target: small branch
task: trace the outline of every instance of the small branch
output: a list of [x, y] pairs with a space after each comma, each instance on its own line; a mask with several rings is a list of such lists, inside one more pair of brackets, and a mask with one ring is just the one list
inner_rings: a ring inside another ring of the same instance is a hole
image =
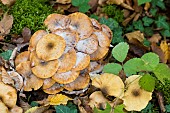
[[160, 107], [161, 113], [164, 113], [166, 110], [164, 105], [164, 101], [162, 93], [158, 91], [159, 92], [155, 92], [156, 94], [157, 99], [158, 97], [158, 102]]

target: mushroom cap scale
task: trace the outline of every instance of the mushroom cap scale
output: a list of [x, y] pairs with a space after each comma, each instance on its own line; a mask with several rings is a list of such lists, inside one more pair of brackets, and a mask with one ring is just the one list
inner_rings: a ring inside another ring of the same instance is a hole
[[66, 43], [65, 41], [61, 36], [53, 34], [49, 33], [51, 34], [48, 34], [42, 37], [38, 42], [36, 48], [36, 53], [38, 57], [39, 58], [45, 61], [54, 60], [59, 58], [63, 53], [65, 49]]

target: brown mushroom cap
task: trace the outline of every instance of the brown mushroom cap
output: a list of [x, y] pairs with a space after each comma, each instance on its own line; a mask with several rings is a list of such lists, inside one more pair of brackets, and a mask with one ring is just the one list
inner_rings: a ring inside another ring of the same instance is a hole
[[9, 85], [7, 85], [2, 82], [0, 82], [0, 96], [4, 104], [8, 106], [10, 108], [14, 107], [16, 105], [17, 97], [17, 93], [15, 89]]
[[63, 90], [63, 87], [60, 86], [60, 84], [56, 83], [55, 84], [50, 87], [51, 88], [43, 89], [43, 90], [45, 93], [50, 94], [55, 94]]
[[0, 112], [3, 113], [9, 113], [8, 108], [0, 99]]
[[53, 78], [56, 82], [61, 84], [65, 84], [69, 83], [73, 81], [78, 77], [80, 72], [76, 71], [71, 71], [73, 70], [67, 72], [61, 73], [56, 73], [53, 77], [52, 75], [52, 80]]
[[91, 21], [89, 17], [86, 15], [82, 13], [78, 12], [74, 13], [73, 13], [69, 15], [68, 16], [70, 20], [69, 27], [69, 28], [74, 31], [77, 31], [79, 34], [80, 39], [84, 39], [87, 38], [92, 34], [93, 30], [93, 26]]
[[70, 50], [66, 53], [62, 55], [59, 59], [59, 67], [57, 71], [57, 73], [61, 73], [69, 71], [72, 69], [76, 62], [76, 56], [77, 58], [76, 53], [77, 52], [73, 49]]
[[39, 59], [36, 53], [36, 51], [32, 51], [30, 54], [30, 58], [29, 56], [30, 61], [31, 65], [30, 63], [31, 67], [33, 67], [40, 64], [42, 61], [43, 60]]
[[102, 24], [101, 27], [102, 27], [102, 31], [107, 35], [111, 43], [112, 40], [112, 36], [114, 34], [112, 32], [108, 26], [104, 24]]
[[98, 48], [94, 53], [90, 54], [90, 60], [99, 60], [105, 57], [107, 54], [109, 50], [109, 48], [107, 47], [102, 47], [98, 46]]
[[48, 79], [44, 79], [43, 86], [42, 88], [45, 89], [49, 88], [56, 83], [55, 82], [52, 78], [46, 78]]
[[28, 50], [31, 51], [35, 50], [36, 46], [38, 42], [43, 36], [47, 34], [47, 32], [43, 30], [39, 30], [35, 32], [30, 39]]
[[109, 47], [110, 45], [110, 40], [107, 35], [103, 32], [98, 30], [95, 30], [93, 33], [96, 35], [99, 42], [99, 46], [102, 47]]
[[77, 79], [72, 82], [64, 85], [64, 88], [69, 91], [78, 90], [86, 88], [88, 86], [90, 79], [89, 75], [87, 74], [81, 74], [77, 77], [79, 78], [75, 78]]
[[65, 49], [66, 43], [64, 39], [60, 36], [53, 34], [48, 34], [44, 36], [38, 41], [36, 48], [36, 53], [38, 57], [39, 58], [45, 61], [47, 61], [57, 59], [62, 55]]
[[18, 55], [17, 56], [15, 60], [15, 66], [16, 66], [22, 62], [27, 61], [28, 61], [30, 53], [29, 51], [25, 51], [23, 52]]
[[51, 61], [46, 62], [44, 61], [40, 62], [39, 64], [32, 68], [32, 71], [34, 75], [40, 78], [48, 78], [53, 76], [56, 72], [59, 66], [59, 64], [58, 60], [53, 60]]
[[69, 30], [70, 29], [58, 29], [53, 32], [53, 33], [60, 36], [64, 38], [66, 42], [66, 47], [64, 53], [68, 52], [70, 49], [74, 48], [79, 40], [79, 36], [78, 36], [77, 32]]
[[69, 17], [64, 15], [58, 14], [51, 14], [45, 19], [44, 23], [46, 27], [47, 25], [47, 27], [51, 32], [57, 29], [66, 29], [68, 25], [69, 21]]
[[76, 46], [76, 49], [81, 52], [88, 54], [91, 54], [97, 50], [98, 44], [98, 40], [96, 35], [94, 34], [93, 33], [90, 37], [79, 41]]
[[93, 28], [96, 30], [102, 30], [101, 24], [95, 19], [91, 18], [90, 19], [93, 25]]
[[77, 57], [75, 66], [73, 68], [74, 71], [79, 71], [84, 69], [89, 65], [90, 61], [90, 56], [87, 54], [81, 52], [77, 52], [76, 55]]
[[31, 70], [30, 61], [27, 61], [23, 62], [16, 66], [16, 71], [23, 76], [23, 77], [28, 76], [32, 74]]

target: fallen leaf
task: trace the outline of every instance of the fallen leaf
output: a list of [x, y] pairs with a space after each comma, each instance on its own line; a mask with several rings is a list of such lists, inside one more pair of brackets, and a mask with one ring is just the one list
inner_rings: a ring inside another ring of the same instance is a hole
[[24, 43], [29, 42], [31, 37], [31, 30], [29, 29], [30, 28], [24, 27], [22, 31], [22, 35], [24, 40]]
[[23, 113], [23, 109], [20, 107], [18, 107], [17, 105], [15, 106], [12, 108], [11, 108], [9, 113]]
[[25, 113], [43, 113], [51, 106], [43, 106], [37, 107], [38, 106], [34, 107], [33, 107], [27, 110]]
[[1, 75], [2, 79], [2, 83], [3, 82], [6, 84], [14, 85], [14, 82], [5, 69], [3, 67], [1, 68], [2, 72], [2, 77]]
[[110, 4], [114, 4], [119, 5], [125, 1], [123, 0], [107, 0], [107, 2], [105, 3]]
[[150, 8], [151, 6], [151, 4], [149, 2], [146, 2], [144, 8], [147, 12]]
[[10, 33], [10, 29], [12, 28], [13, 20], [13, 16], [11, 15], [7, 15], [9, 14], [5, 13], [1, 21], [0, 22], [0, 35], [6, 35]]
[[168, 45], [166, 41], [165, 39], [165, 41], [161, 41], [160, 47], [163, 52], [165, 56], [165, 59], [168, 60], [169, 56], [169, 50]]
[[130, 41], [134, 39], [136, 39], [140, 42], [143, 42], [144, 40], [144, 34], [139, 31], [133, 31], [135, 32], [127, 33], [125, 35], [128, 39]]
[[14, 4], [16, 0], [1, 0], [1, 2], [5, 5], [6, 5], [10, 6]]
[[147, 40], [150, 41], [152, 43], [158, 43], [161, 39], [162, 38], [160, 34], [158, 32], [157, 34], [153, 34], [153, 36]]

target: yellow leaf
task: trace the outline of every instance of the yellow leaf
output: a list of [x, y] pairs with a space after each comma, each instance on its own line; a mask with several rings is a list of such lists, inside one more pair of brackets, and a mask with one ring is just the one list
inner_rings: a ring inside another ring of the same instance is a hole
[[143, 42], [144, 40], [144, 34], [139, 31], [133, 31], [135, 32], [127, 33], [125, 34], [129, 41], [136, 39], [137, 40], [140, 42]]
[[163, 52], [165, 56], [165, 59], [168, 60], [169, 56], [169, 50], [168, 45], [166, 41], [165, 39], [165, 41], [161, 41], [160, 47]]
[[49, 95], [47, 99], [48, 100], [50, 105], [58, 105], [62, 104], [66, 105], [68, 100], [72, 100], [72, 99], [64, 95], [60, 94], [56, 94], [54, 95]]

